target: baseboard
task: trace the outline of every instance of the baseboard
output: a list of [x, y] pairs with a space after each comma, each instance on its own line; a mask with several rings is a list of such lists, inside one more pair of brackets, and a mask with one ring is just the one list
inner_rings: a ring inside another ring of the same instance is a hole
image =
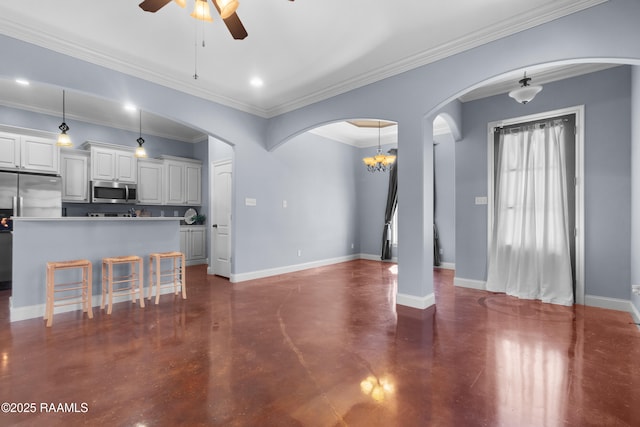
[[359, 254], [357, 259], [361, 259], [374, 261], [389, 262], [397, 263], [398, 260], [397, 257], [393, 257], [389, 260], [381, 260], [381, 256], [378, 254], [379, 255], [360, 253], [362, 254]]
[[486, 282], [477, 280], [461, 278], [459, 277], [454, 277], [454, 286], [462, 287], [480, 290], [486, 290]]
[[635, 323], [636, 323], [639, 330], [640, 330], [640, 311], [638, 311], [638, 308], [632, 303], [630, 303], [631, 309], [631, 314], [633, 318]]
[[455, 270], [455, 263], [440, 262], [442, 263], [438, 266], [434, 266], [434, 268], [445, 269], [451, 270]]
[[411, 295], [399, 293], [396, 296], [396, 304], [409, 307], [423, 310], [431, 306], [435, 305], [435, 294], [433, 293], [427, 295], [423, 297], [418, 297]]
[[263, 278], [300, 271], [308, 269], [326, 266], [359, 259], [361, 257], [357, 254], [322, 260], [274, 268], [261, 270], [245, 273], [236, 274], [232, 273], [230, 277], [230, 282], [235, 283]]
[[630, 312], [633, 316], [633, 305], [630, 300], [619, 299], [599, 296], [589, 295], [585, 295], [585, 305], [590, 306], [614, 310], [621, 311]]
[[[10, 297], [10, 322], [14, 322], [18, 321], [44, 317], [45, 309], [45, 304], [38, 304], [29, 306], [15, 307], [14, 308]], [[67, 312], [82, 310], [81, 303], [64, 306], [54, 308], [54, 315]], [[114, 304], [122, 302], [131, 301], [131, 297], [124, 295], [114, 296]], [[94, 308], [100, 306], [101, 300], [101, 295], [92, 295], [91, 303]], [[163, 288], [160, 293], [162, 295], [172, 293], [174, 292], [171, 288]], [[147, 295], [146, 290], [149, 288], [145, 288], [143, 295]], [[145, 306], [147, 303], [145, 299]]]

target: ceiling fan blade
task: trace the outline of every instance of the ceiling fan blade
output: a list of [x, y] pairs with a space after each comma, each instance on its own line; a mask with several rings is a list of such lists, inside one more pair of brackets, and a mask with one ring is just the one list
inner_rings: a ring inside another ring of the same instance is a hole
[[236, 13], [234, 13], [223, 21], [224, 22], [231, 34], [234, 39], [239, 40], [246, 38], [248, 34], [245, 28]]
[[[245, 28], [235, 12], [224, 20], [225, 24], [230, 32], [233, 38], [237, 40], [241, 40], [247, 37], [248, 34]], [[216, 0], [211, 0], [218, 13], [220, 16], [221, 11], [218, 5]]]
[[139, 7], [145, 11], [150, 12], [156, 12], [170, 2], [172, 0], [145, 0], [139, 4]]

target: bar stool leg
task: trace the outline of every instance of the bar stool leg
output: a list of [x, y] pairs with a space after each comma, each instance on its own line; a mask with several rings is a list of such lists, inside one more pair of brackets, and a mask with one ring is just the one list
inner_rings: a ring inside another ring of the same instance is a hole
[[187, 299], [186, 292], [186, 278], [185, 257], [184, 252], [181, 256], [181, 268], [180, 273], [181, 279], [182, 297], [183, 299]]
[[153, 276], [153, 270], [152, 266], [153, 262], [153, 256], [150, 255], [149, 258], [148, 280], [148, 286], [147, 299], [150, 300], [152, 296]]
[[93, 318], [92, 303], [92, 281], [93, 273], [91, 263], [86, 268], [86, 285], [84, 285], [83, 290], [87, 292], [85, 294], [86, 298], [85, 300], [86, 308], [86, 312], [88, 313], [88, 317], [91, 319]]
[[177, 283], [178, 278], [177, 269], [176, 271], [177, 265], [177, 258], [173, 257], [172, 261], [173, 265], [173, 281], [174, 295], [178, 295], [178, 281]]
[[[143, 262], [141, 257], [140, 256], [138, 263], [138, 273], [139, 277], [138, 284], [138, 288], [140, 307], [143, 308], [145, 307], [144, 301], [143, 288]], [[135, 293], [134, 295], [134, 301], [135, 299]]]
[[46, 326], [48, 327], [52, 326], [53, 318], [53, 304], [54, 292], [53, 292], [55, 280], [54, 276], [55, 272], [52, 266], [47, 265], [47, 298], [45, 312], [45, 320], [47, 321]]
[[159, 304], [160, 293], [161, 285], [161, 258], [158, 254], [155, 258], [156, 258], [156, 264], [155, 268], [156, 276], [156, 287], [155, 291], [156, 295], [155, 302], [156, 305]]
[[108, 267], [108, 296], [109, 298], [108, 303], [107, 314], [111, 315], [112, 311], [113, 301], [113, 264], [109, 263], [107, 267]]
[[100, 308], [103, 309], [105, 308], [106, 291], [107, 281], [105, 267], [105, 263], [103, 260], [102, 264], [102, 268], [101, 295], [101, 303]]

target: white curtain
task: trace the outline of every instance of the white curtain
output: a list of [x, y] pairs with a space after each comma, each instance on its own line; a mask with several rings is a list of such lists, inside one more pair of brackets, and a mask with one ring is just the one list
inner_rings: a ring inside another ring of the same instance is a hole
[[489, 257], [487, 289], [526, 299], [538, 299], [544, 302], [566, 305], [573, 305], [573, 286], [570, 253], [565, 151], [563, 140], [563, 123], [558, 121], [521, 127], [515, 130], [504, 130], [500, 136], [497, 161], [493, 233]]

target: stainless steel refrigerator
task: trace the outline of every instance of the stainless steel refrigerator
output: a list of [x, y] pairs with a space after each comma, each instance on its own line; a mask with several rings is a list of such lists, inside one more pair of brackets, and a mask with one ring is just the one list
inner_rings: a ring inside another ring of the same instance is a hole
[[62, 212], [61, 205], [61, 178], [58, 176], [22, 173], [0, 172], [0, 289], [10, 288], [12, 277], [12, 217], [60, 217]]

